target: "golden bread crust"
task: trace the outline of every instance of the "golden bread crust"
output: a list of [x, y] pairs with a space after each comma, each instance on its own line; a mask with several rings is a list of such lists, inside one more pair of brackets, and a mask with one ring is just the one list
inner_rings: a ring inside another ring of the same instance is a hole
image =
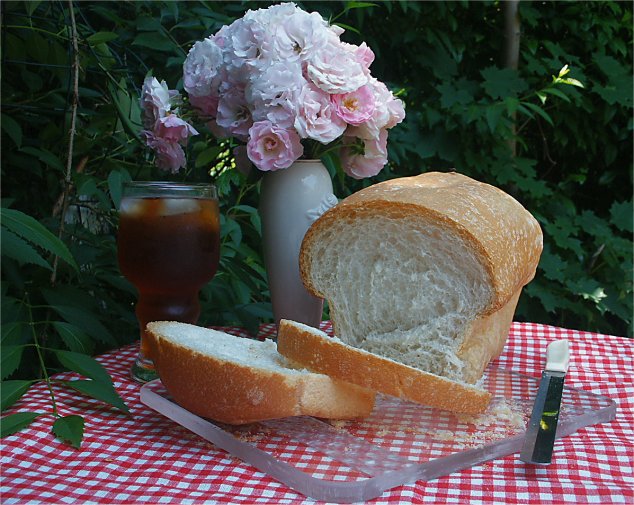
[[425, 372], [416, 369], [346, 345], [318, 330], [301, 325], [293, 321], [281, 320], [278, 335], [278, 351], [290, 360], [303, 366], [310, 370], [328, 375], [376, 391], [430, 406], [457, 412], [475, 414], [483, 412], [490, 402], [491, 395], [486, 391]]
[[329, 210], [311, 226], [304, 238], [300, 254], [300, 272], [307, 289], [316, 296], [325, 297], [312, 283], [310, 272], [310, 258], [311, 242], [321, 240], [334, 221], [353, 220], [359, 215], [419, 216], [423, 219], [431, 220], [460, 236], [469, 244], [487, 271], [494, 294], [483, 314], [491, 314], [504, 307], [516, 291], [533, 279], [542, 249], [542, 233], [538, 222], [521, 204], [500, 189], [457, 173], [428, 172], [417, 176], [398, 178], [373, 185], [351, 195]]
[[220, 359], [194, 351], [170, 341], [161, 335], [161, 322], [147, 324], [150, 352], [160, 378], [169, 393], [178, 404], [197, 415], [225, 423], [237, 425], [290, 416], [309, 415], [326, 418], [345, 419], [364, 417], [370, 414], [374, 406], [375, 393], [349, 383], [337, 381], [323, 375], [300, 373], [283, 373], [261, 369]]

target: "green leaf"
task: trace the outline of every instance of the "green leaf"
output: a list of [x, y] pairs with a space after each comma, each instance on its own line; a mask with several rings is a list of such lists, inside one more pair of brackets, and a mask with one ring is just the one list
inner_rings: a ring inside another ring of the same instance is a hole
[[634, 213], [632, 200], [625, 202], [614, 202], [610, 208], [611, 222], [621, 231], [632, 233], [633, 231], [633, 217]]
[[122, 195], [123, 187], [123, 183], [131, 180], [129, 173], [125, 170], [113, 170], [108, 176], [108, 186], [111, 197], [115, 208], [119, 209]]
[[577, 225], [571, 221], [568, 217], [561, 215], [553, 221], [555, 222], [544, 222], [543, 227], [545, 232], [544, 235], [550, 238], [549, 242], [553, 242], [561, 249], [573, 251], [577, 257], [583, 257], [584, 253], [584, 249], [579, 241], [576, 237], [578, 230]]
[[486, 93], [493, 99], [503, 99], [509, 96], [516, 96], [520, 93], [528, 90], [528, 85], [524, 79], [520, 78], [516, 70], [508, 68], [499, 69], [493, 65], [481, 71], [481, 74], [485, 80], [482, 85]]
[[441, 95], [441, 107], [446, 109], [451, 107], [455, 104], [462, 106], [466, 106], [474, 101], [474, 95], [477, 91], [477, 86], [475, 82], [462, 78], [454, 82], [449, 81], [441, 84], [437, 88]]
[[613, 235], [608, 222], [598, 216], [593, 211], [585, 209], [577, 217], [577, 221], [580, 227], [584, 232], [597, 238], [601, 242], [608, 242], [612, 239]]
[[377, 4], [369, 2], [353, 1], [347, 1], [344, 9], [347, 11], [351, 9], [362, 8], [375, 7], [378, 5]]
[[259, 320], [272, 317], [272, 307], [270, 303], [266, 302], [259, 302], [255, 303], [250, 303], [238, 308], [241, 309], [257, 318]]
[[64, 164], [60, 159], [60, 158], [50, 151], [46, 149], [42, 148], [38, 148], [30, 146], [27, 146], [19, 150], [23, 153], [25, 153], [35, 157], [47, 165], [53, 168], [62, 173], [66, 170]]
[[54, 304], [50, 306], [68, 322], [76, 326], [92, 337], [102, 342], [112, 345], [116, 345], [116, 341], [105, 326], [96, 318], [95, 314], [88, 312], [79, 308], [63, 305]]
[[173, 41], [172, 41], [161, 32], [144, 32], [136, 36], [132, 43], [133, 46], [139, 46], [151, 48], [153, 50], [169, 52], [174, 50], [176, 46]]
[[486, 107], [485, 111], [485, 115], [489, 129], [491, 133], [495, 133], [503, 113], [505, 112], [505, 107], [501, 104], [494, 104]]
[[541, 284], [536, 283], [532, 283], [526, 286], [526, 293], [530, 296], [536, 298], [547, 312], [554, 314], [561, 305], [561, 301], [562, 297], [557, 294], [554, 290], [544, 288]]
[[585, 299], [590, 301], [597, 305], [607, 296], [605, 293], [604, 289], [597, 280], [588, 278], [581, 278], [569, 283], [571, 290], [581, 296]]
[[221, 147], [217, 146], [212, 146], [199, 153], [196, 159], [195, 168], [199, 168], [214, 162], [217, 158], [221, 151]]
[[0, 438], [4, 438], [17, 432], [29, 426], [37, 417], [41, 415], [40, 413], [32, 412], [18, 412], [20, 413], [11, 414], [3, 417], [0, 421]]
[[242, 241], [242, 230], [238, 222], [230, 218], [224, 217], [221, 214], [221, 238], [229, 237], [237, 248]]
[[43, 1], [30, 1], [28, 2], [24, 2], [24, 6], [26, 11], [29, 16], [32, 16], [35, 11], [36, 11], [38, 7], [42, 2]]
[[22, 143], [22, 135], [23, 137], [21, 126], [11, 117], [5, 114], [1, 114], [0, 119], [0, 123], [2, 130], [4, 130], [18, 148], [20, 148]]
[[84, 376], [106, 384], [111, 384], [112, 380], [105, 368], [97, 361], [91, 357], [77, 352], [60, 350], [55, 350], [55, 354], [63, 366]]
[[77, 415], [71, 415], [59, 418], [54, 423], [52, 429], [52, 433], [58, 438], [65, 442], [69, 443], [74, 447], [78, 449], [80, 448], [84, 432], [84, 417]]
[[545, 120], [552, 126], [554, 125], [553, 121], [549, 114], [547, 113], [540, 107], [539, 106], [529, 102], [522, 102], [522, 105], [527, 108], [534, 112], [540, 116]]
[[510, 116], [514, 114], [515, 114], [520, 103], [520, 102], [517, 98], [513, 97], [508, 97], [504, 99], [504, 104], [506, 107], [507, 114]]
[[72, 381], [64, 381], [64, 384], [79, 392], [98, 400], [102, 401], [128, 414], [130, 413], [126, 404], [117, 392], [112, 384], [106, 384], [102, 382], [98, 382], [93, 380], [74, 380]]
[[52, 271], [52, 266], [29, 243], [7, 229], [3, 227], [0, 230], [0, 240], [2, 255], [15, 260], [21, 265], [26, 264], [34, 264]]
[[168, 57], [165, 64], [166, 68], [182, 68], [184, 62], [186, 58], [187, 57], [180, 55], [176, 56], [172, 56]]
[[633, 103], [632, 90], [634, 86], [634, 77], [630, 75], [619, 75], [615, 76], [612, 76], [609, 81], [605, 86], [597, 85], [593, 87], [592, 91], [600, 96], [610, 105], [619, 104], [631, 108]]
[[604, 49], [599, 52], [595, 52], [592, 56], [592, 61], [601, 71], [605, 76], [609, 77], [622, 74], [627, 73], [621, 61], [619, 61], [611, 56], [606, 55]]
[[553, 95], [569, 103], [572, 100], [566, 94], [559, 89], [555, 88], [546, 88], [541, 90], [542, 93], [549, 94]]
[[140, 16], [136, 21], [136, 28], [140, 31], [161, 32], [163, 28], [159, 19], [153, 17], [147, 16]]
[[560, 80], [561, 83], [571, 85], [577, 87], [584, 88], [584, 86], [579, 80], [571, 78], [568, 78]]
[[74, 325], [66, 322], [58, 321], [51, 322], [51, 324], [68, 348], [72, 351], [83, 354], [87, 354], [92, 351], [93, 347], [91, 339], [80, 329]]
[[9, 376], [19, 367], [22, 357], [24, 346], [18, 345], [12, 345], [10, 346], [2, 345], [1, 350], [0, 379], [4, 379]]
[[18, 401], [28, 390], [32, 383], [32, 381], [18, 380], [9, 380], [0, 382], [0, 410], [4, 411]]
[[140, 128], [140, 123], [135, 126], [136, 110], [134, 107], [135, 100], [132, 99], [126, 88], [125, 79], [122, 78], [117, 85], [112, 82], [108, 82], [108, 90], [113, 103], [117, 112], [118, 116], [125, 131], [140, 142], [142, 141], [139, 136]]
[[[2, 325], [1, 330], [1, 339], [0, 339], [3, 349], [8, 346], [13, 346], [22, 345], [25, 341], [31, 339], [25, 338], [24, 332], [28, 323], [24, 323], [20, 321], [13, 320]], [[17, 308], [22, 308], [22, 305], [13, 298], [3, 298], [0, 302], [0, 306], [2, 306], [3, 316], [7, 315]]]
[[90, 46], [95, 46], [104, 43], [109, 42], [120, 37], [117, 34], [112, 32], [100, 31], [101, 32], [96, 32], [89, 36], [87, 40]]
[[17, 235], [22, 237], [28, 241], [56, 255], [67, 263], [77, 271], [78, 267], [67, 246], [34, 218], [18, 210], [5, 208], [0, 208], [0, 217], [2, 225]]
[[545, 247], [539, 262], [539, 268], [542, 269], [546, 278], [564, 283], [566, 276], [565, 269], [567, 265], [565, 261], [563, 261], [559, 255], [551, 253], [548, 247]]

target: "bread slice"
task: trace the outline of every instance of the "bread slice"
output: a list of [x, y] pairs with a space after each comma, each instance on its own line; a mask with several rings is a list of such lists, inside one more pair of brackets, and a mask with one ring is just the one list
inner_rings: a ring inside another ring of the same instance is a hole
[[475, 414], [483, 412], [489, 404], [491, 396], [487, 391], [431, 374], [348, 345], [335, 337], [330, 337], [320, 330], [297, 322], [282, 319], [280, 322], [277, 341], [278, 352], [298, 365], [366, 388], [426, 405], [456, 412]]
[[229, 424], [244, 424], [269, 419], [302, 415], [336, 419], [350, 419], [369, 416], [374, 406], [375, 393], [350, 383], [332, 379], [328, 376], [291, 368], [285, 358], [277, 352], [275, 343], [271, 340], [261, 341], [238, 337], [222, 332], [178, 322], [152, 322], [147, 325], [150, 353], [160, 378], [169, 393], [177, 403], [195, 414]]
[[300, 253], [300, 271], [305, 285], [311, 293], [328, 301], [335, 334], [345, 343], [436, 375], [471, 384], [478, 382], [490, 360], [498, 356], [504, 346], [522, 287], [533, 278], [542, 248], [542, 234], [538, 223], [522, 205], [500, 189], [457, 173], [431, 172], [412, 177], [399, 178], [373, 185], [349, 196], [314, 222], [304, 238]]

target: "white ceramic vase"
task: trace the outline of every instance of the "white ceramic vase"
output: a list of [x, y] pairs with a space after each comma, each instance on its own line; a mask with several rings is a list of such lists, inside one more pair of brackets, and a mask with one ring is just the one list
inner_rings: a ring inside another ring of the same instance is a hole
[[304, 235], [312, 223], [329, 208], [338, 202], [333, 193], [332, 182], [328, 171], [320, 160], [298, 160], [288, 168], [264, 174], [261, 186], [259, 211], [262, 227], [264, 260], [268, 278], [275, 321], [277, 325], [280, 319], [290, 319], [318, 328], [322, 316], [323, 300], [308, 293], [301, 280], [299, 270], [299, 252]]

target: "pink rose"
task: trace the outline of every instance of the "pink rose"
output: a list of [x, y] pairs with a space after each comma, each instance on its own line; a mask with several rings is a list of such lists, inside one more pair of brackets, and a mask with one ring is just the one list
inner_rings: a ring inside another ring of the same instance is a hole
[[216, 123], [220, 127], [234, 136], [241, 140], [246, 140], [249, 129], [252, 125], [253, 121], [249, 107], [245, 98], [244, 90], [237, 86], [228, 89], [221, 94], [217, 110]]
[[334, 105], [338, 116], [347, 123], [354, 125], [358, 125], [365, 122], [372, 117], [375, 110], [375, 103], [374, 94], [368, 85], [364, 85], [354, 91], [348, 93], [331, 95], [331, 99]]
[[280, 128], [269, 121], [260, 121], [253, 124], [248, 133], [249, 137], [247, 145], [247, 153], [249, 158], [255, 165], [259, 169], [263, 171], [273, 171], [287, 168], [303, 154], [303, 147], [298, 134], [293, 130], [288, 130]]
[[173, 95], [169, 90], [165, 81], [159, 82], [155, 77], [147, 76], [144, 81], [139, 102], [142, 114], [142, 120], [145, 128], [153, 128], [158, 119], [165, 116], [171, 107], [171, 102]]
[[307, 83], [299, 94], [297, 115], [295, 116], [294, 126], [301, 138], [309, 138], [327, 144], [333, 141], [343, 134], [346, 128], [345, 122], [336, 114], [335, 107], [330, 99], [330, 95], [318, 88], [313, 84]]
[[186, 164], [185, 154], [180, 144], [173, 142], [168, 142], [163, 138], [155, 136], [152, 132], [146, 130], [140, 133], [146, 140], [147, 145], [155, 152], [156, 158], [156, 164], [159, 169], [176, 173], [178, 172], [180, 168], [184, 168]]
[[368, 45], [364, 42], [356, 48], [355, 54], [357, 61], [362, 64], [364, 68], [369, 69], [375, 58], [375, 54]]
[[385, 128], [390, 129], [392, 128], [404, 120], [405, 116], [405, 111], [403, 102], [397, 98], [392, 95], [391, 99], [387, 101], [387, 106], [389, 118], [385, 125]]
[[373, 139], [359, 139], [347, 136], [343, 136], [343, 146], [341, 150], [341, 161], [345, 173], [356, 179], [360, 179], [377, 175], [382, 169], [387, 162], [387, 141], [388, 133], [385, 129], [380, 132], [378, 137]]
[[369, 79], [368, 86], [372, 91], [374, 95], [375, 110], [368, 120], [353, 127], [348, 129], [347, 134], [365, 139], [372, 139], [378, 137], [381, 130], [391, 128], [402, 121], [405, 117], [405, 113], [402, 101], [394, 96], [385, 84], [374, 78]]
[[193, 135], [198, 135], [198, 132], [188, 123], [175, 114], [168, 114], [168, 115], [158, 120], [155, 127], [154, 132], [155, 136], [161, 138], [167, 142], [172, 143], [179, 143], [186, 145], [189, 137]]
[[355, 60], [369, 73], [369, 69], [375, 58], [375, 54], [368, 45], [364, 42], [359, 46], [352, 44], [341, 42], [344, 48], [354, 55]]
[[201, 115], [211, 118], [215, 118], [217, 113], [219, 97], [212, 94], [213, 95], [199, 96], [190, 95], [189, 100], [191, 104]]

